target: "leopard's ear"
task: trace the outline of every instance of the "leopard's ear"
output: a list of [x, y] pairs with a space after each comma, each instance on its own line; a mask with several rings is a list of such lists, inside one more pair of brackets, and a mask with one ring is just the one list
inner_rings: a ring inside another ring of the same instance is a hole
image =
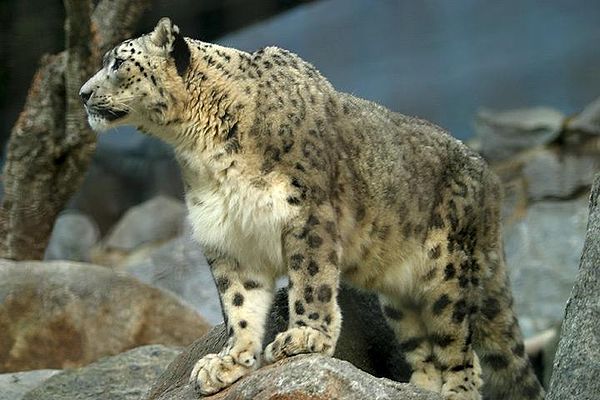
[[179, 33], [179, 30], [177, 26], [173, 24], [169, 17], [162, 17], [159, 21], [152, 32], [150, 34], [150, 39], [153, 44], [158, 47], [166, 49], [170, 51], [175, 38], [175, 33]]
[[191, 54], [188, 46], [185, 40], [179, 31], [179, 28], [168, 18], [164, 16], [157, 24], [150, 36], [151, 42], [158, 47], [166, 50], [167, 54], [173, 58], [174, 60], [177, 71], [180, 76], [184, 75], [190, 63]]

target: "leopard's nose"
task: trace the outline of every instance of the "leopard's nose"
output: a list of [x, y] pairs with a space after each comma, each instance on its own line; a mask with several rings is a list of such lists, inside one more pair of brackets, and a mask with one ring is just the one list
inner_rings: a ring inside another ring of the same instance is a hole
[[93, 92], [91, 91], [85, 91], [82, 89], [79, 93], [79, 95], [83, 103], [86, 104]]

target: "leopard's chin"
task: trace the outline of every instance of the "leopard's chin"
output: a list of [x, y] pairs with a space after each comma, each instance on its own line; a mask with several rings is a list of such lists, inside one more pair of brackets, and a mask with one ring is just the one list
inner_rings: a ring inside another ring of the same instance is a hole
[[88, 120], [89, 124], [94, 131], [99, 132], [105, 131], [118, 125], [121, 125], [123, 121], [122, 120], [129, 114], [125, 111], [114, 110], [108, 109], [90, 108], [86, 109], [88, 116]]

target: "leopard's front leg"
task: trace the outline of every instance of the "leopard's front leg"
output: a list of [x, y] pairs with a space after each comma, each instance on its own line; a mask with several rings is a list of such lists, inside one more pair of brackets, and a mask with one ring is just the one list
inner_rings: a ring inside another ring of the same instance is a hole
[[256, 271], [248, 272], [234, 260], [214, 254], [206, 251], [213, 276], [217, 285], [229, 338], [224, 348], [217, 354], [210, 354], [205, 356], [196, 363], [190, 377], [190, 382], [194, 384], [201, 393], [205, 395], [215, 393], [229, 386], [242, 377], [259, 367], [266, 317], [272, 301], [274, 277]]
[[322, 205], [321, 208], [309, 210], [296, 219], [285, 233], [283, 238], [284, 254], [288, 265], [289, 283], [289, 325], [287, 331], [278, 334], [272, 343], [266, 347], [264, 357], [267, 362], [273, 362], [288, 356], [304, 353], [319, 353], [333, 355], [341, 326], [341, 314], [336, 301], [339, 277], [338, 265], [340, 254], [336, 224], [331, 207]]

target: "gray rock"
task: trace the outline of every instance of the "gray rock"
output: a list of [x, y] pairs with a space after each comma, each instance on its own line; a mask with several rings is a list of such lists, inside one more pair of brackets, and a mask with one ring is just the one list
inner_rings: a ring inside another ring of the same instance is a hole
[[84, 214], [74, 210], [70, 210], [58, 216], [54, 226], [45, 254], [45, 260], [60, 260], [83, 261], [90, 261], [90, 249], [98, 242], [100, 234], [98, 227], [91, 218]]
[[106, 268], [88, 264], [69, 262], [15, 262], [0, 259], [0, 371], [17, 371], [48, 368], [63, 368], [85, 365], [103, 356], [115, 354], [145, 344], [187, 345], [207, 331], [209, 326], [197, 313], [173, 295], [142, 283], [129, 275], [116, 273]]
[[21, 400], [25, 393], [33, 389], [52, 376], [62, 371], [60, 370], [34, 370], [34, 371], [0, 374], [0, 400]]
[[[206, 399], [235, 400], [243, 399], [266, 400], [286, 399], [291, 400], [301, 400], [305, 399], [320, 400], [338, 399], [343, 400], [382, 400], [386, 399], [427, 400], [441, 399], [440, 395], [420, 389], [407, 383], [400, 383], [383, 378], [376, 378], [357, 368], [348, 362], [320, 355], [298, 355], [260, 369], [254, 373], [241, 379], [230, 387], [212, 396], [204, 397]], [[182, 389], [166, 393], [156, 398], [158, 400], [196, 400], [199, 396], [188, 386]]]
[[586, 229], [587, 213], [587, 195], [577, 199], [568, 201], [545, 201], [532, 204], [526, 211], [526, 215], [521, 219], [505, 225], [504, 234], [505, 249], [515, 301], [516, 312], [519, 316], [524, 335], [528, 337], [552, 327], [562, 319], [564, 306], [576, 277], [580, 254]]
[[66, 370], [50, 378], [24, 396], [22, 400], [138, 400], [146, 393], [151, 383], [181, 350], [174, 348], [170, 348], [158, 345], [152, 345], [137, 348], [127, 352], [111, 357], [104, 358], [94, 363], [82, 368]]
[[[399, 381], [407, 381], [410, 377], [410, 369], [404, 360], [402, 353], [393, 333], [386, 324], [375, 296], [367, 294], [342, 285], [338, 299], [344, 316], [342, 329], [334, 357], [348, 361], [365, 372], [377, 377], [383, 377]], [[207, 354], [220, 352], [227, 339], [225, 326], [221, 323], [205, 336], [197, 340], [176, 358], [154, 384], [146, 400], [169, 399], [190, 399], [198, 397], [187, 382], [195, 361]], [[265, 338], [265, 344], [272, 341], [276, 334], [287, 328], [288, 311], [286, 290], [279, 290], [270, 313]]]
[[170, 241], [140, 260], [127, 260], [124, 270], [144, 282], [159, 288], [173, 292], [183, 299], [202, 315], [209, 323], [214, 324], [222, 322], [222, 316], [219, 298], [209, 267], [199, 245], [187, 233]]
[[594, 172], [600, 169], [600, 156], [591, 154], [574, 154], [567, 152], [559, 153], [559, 149], [542, 149], [528, 155], [522, 169], [523, 176], [526, 180], [528, 198], [535, 201], [546, 198], [561, 199], [568, 199], [584, 188], [589, 188], [593, 180]]
[[103, 242], [103, 246], [108, 249], [116, 249], [124, 251], [130, 251], [141, 245], [148, 243], [164, 241], [173, 238], [181, 233], [183, 229], [183, 222], [187, 213], [184, 203], [178, 200], [164, 196], [158, 196], [128, 210]]
[[577, 279], [566, 307], [565, 318], [562, 327], [561, 337], [555, 359], [549, 392], [547, 396], [547, 400], [570, 399], [587, 400], [598, 399], [600, 392], [600, 338], [600, 189], [600, 174], [595, 180], [590, 201], [590, 213], [588, 227], [582, 256]]
[[544, 107], [504, 111], [479, 110], [475, 118], [474, 125], [476, 134], [479, 140], [480, 151], [487, 160], [496, 161], [506, 159], [520, 151], [550, 142], [558, 137], [561, 131], [564, 119], [564, 115], [556, 110]]
[[587, 106], [583, 111], [569, 121], [568, 122], [567, 127], [572, 130], [581, 131], [590, 134], [600, 135], [600, 97]]

